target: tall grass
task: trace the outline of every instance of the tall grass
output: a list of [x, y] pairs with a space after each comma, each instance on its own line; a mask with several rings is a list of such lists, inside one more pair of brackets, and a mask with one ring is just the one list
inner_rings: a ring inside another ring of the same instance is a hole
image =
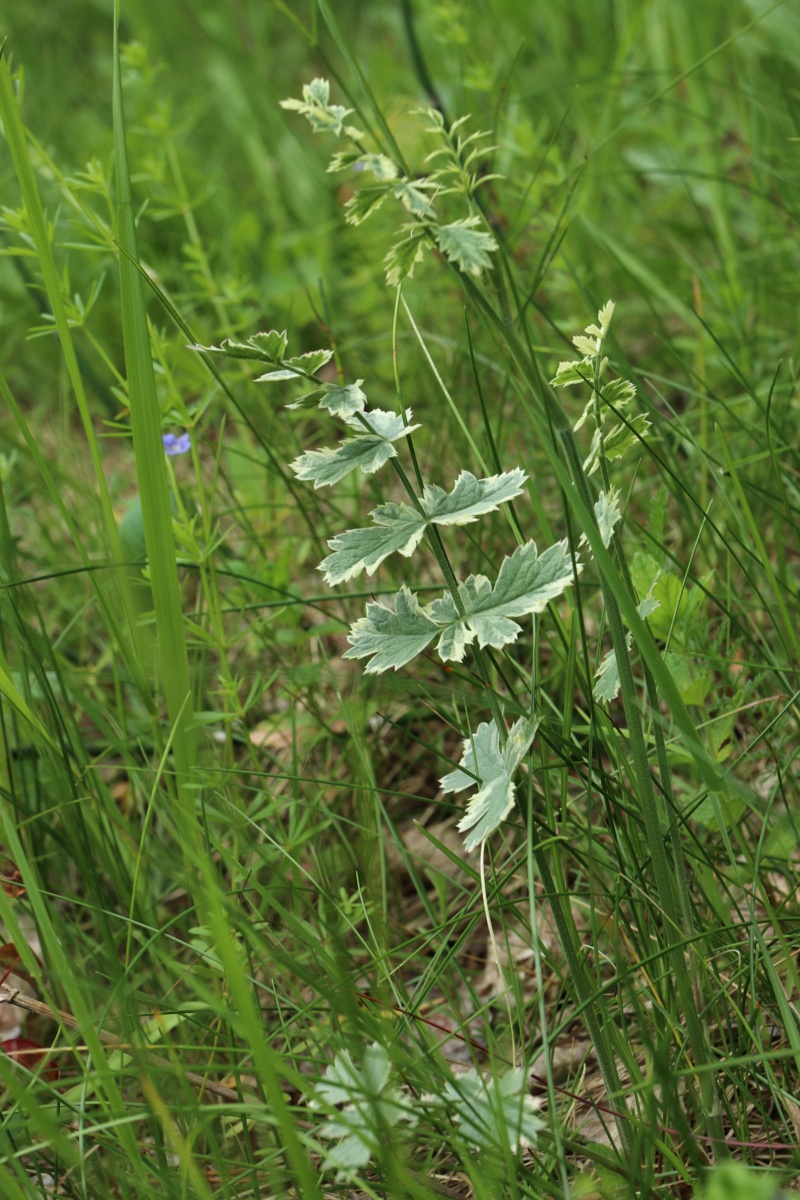
[[[118, 18], [90, 3], [9, 13], [0, 76], [2, 223], [0, 363], [0, 665], [3, 971], [23, 994], [0, 1011], [34, 1045], [0, 1057], [2, 1190], [8, 1197], [433, 1196], [768, 1196], [799, 1175], [797, 676], [796, 128], [800, 30], [789, 5], [664, 3], [546, 6], [440, 4], [167, 6], [132, 0]], [[342, 658], [348, 624], [406, 579], [432, 598], [437, 579], [413, 560], [388, 559], [375, 577], [327, 590], [316, 571], [329, 539], [397, 492], [380, 475], [319, 492], [297, 482], [286, 465], [325, 436], [314, 410], [289, 415], [247, 366], [186, 349], [287, 327], [293, 352], [331, 346], [330, 380], [364, 378], [372, 403], [415, 411], [412, 471], [447, 488], [463, 466], [483, 475], [522, 464], [532, 483], [513, 508], [453, 533], [447, 553], [493, 576], [510, 540], [590, 540], [581, 582], [480, 673], [430, 656], [375, 680]], [[421, 177], [431, 145], [419, 105], [492, 131], [478, 209], [499, 244], [491, 271], [473, 278], [431, 254], [397, 295], [384, 284], [382, 262], [403, 217], [387, 202], [368, 224], [347, 226], [342, 208], [364, 179], [326, 173], [326, 146], [277, 102], [321, 74], [376, 147]], [[615, 372], [633, 379], [653, 430], [609, 476], [623, 491], [624, 523], [606, 550], [591, 516], [595, 492], [571, 430], [583, 400], [547, 386], [572, 337], [610, 296], [618, 302], [609, 351]], [[488, 937], [478, 865], [453, 832], [463, 804], [437, 786], [493, 703], [519, 716], [532, 700], [542, 725], [519, 787], [520, 811], [488, 846]], [[544, 1122], [534, 1147], [515, 1155], [498, 1123], [479, 1153], [462, 1119], [470, 1065], [498, 1079], [523, 1066]], [[352, 1062], [351, 1098], [372, 1151], [368, 1166], [337, 1176], [325, 1073]], [[594, 671], [613, 644], [621, 664], [621, 700], [592, 700]], [[373, 1043], [387, 1054], [387, 1088], [363, 1084]], [[635, 608], [658, 570], [658, 609], [645, 626]], [[161, 435], [186, 431], [192, 450], [167, 459]]]

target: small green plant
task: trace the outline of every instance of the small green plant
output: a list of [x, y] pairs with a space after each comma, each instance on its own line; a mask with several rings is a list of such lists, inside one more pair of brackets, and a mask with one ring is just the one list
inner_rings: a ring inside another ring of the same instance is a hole
[[[346, 220], [358, 226], [380, 208], [388, 197], [398, 200], [412, 220], [404, 224], [384, 260], [387, 284], [395, 287], [411, 276], [427, 245], [433, 245], [464, 273], [477, 277], [492, 266], [490, 256], [498, 247], [477, 202], [477, 188], [499, 176], [477, 170], [481, 160], [492, 150], [487, 131], [465, 132], [467, 116], [447, 126], [440, 112], [433, 108], [420, 110], [423, 117], [430, 122], [425, 131], [436, 139], [436, 147], [425, 159], [433, 167], [423, 178], [411, 173], [396, 142], [394, 159], [365, 147], [366, 134], [344, 121], [354, 111], [331, 103], [329, 81], [317, 78], [303, 88], [303, 99], [283, 99], [282, 106], [305, 116], [314, 132], [345, 136], [354, 148], [333, 154], [328, 167], [329, 172], [352, 171], [366, 173], [375, 181], [361, 185], [346, 203]], [[468, 215], [445, 221], [441, 214], [442, 203], [448, 196], [459, 196], [468, 209]]]
[[[331, 486], [356, 469], [371, 475], [391, 461], [410, 503], [385, 503], [372, 511], [370, 527], [345, 531], [329, 541], [332, 552], [319, 566], [329, 585], [349, 580], [365, 571], [371, 575], [392, 552], [409, 557], [425, 536], [443, 575], [444, 595], [425, 605], [406, 583], [398, 590], [392, 607], [377, 602], [368, 604], [365, 616], [351, 625], [346, 659], [367, 659], [366, 671], [371, 674], [401, 668], [434, 643], [442, 661], [462, 662], [471, 648], [483, 675], [487, 670], [483, 650], [502, 650], [514, 643], [522, 631], [519, 619], [540, 612], [571, 585], [580, 564], [572, 558], [566, 539], [539, 553], [535, 542], [528, 541], [503, 560], [494, 581], [479, 573], [457, 578], [439, 532], [441, 528], [471, 523], [523, 494], [526, 476], [520, 467], [481, 480], [464, 469], [449, 492], [431, 483], [416, 491], [398, 459], [397, 444], [421, 427], [413, 422], [410, 408], [403, 414], [367, 408], [361, 380], [352, 385], [321, 383], [311, 375], [331, 356], [324, 350], [293, 358], [286, 356], [287, 334], [271, 331], [240, 342], [195, 349], [257, 359], [274, 368], [257, 378], [264, 381], [299, 379], [313, 387], [287, 406], [293, 410], [311, 403], [343, 421], [351, 433], [337, 447], [309, 450], [291, 464], [296, 476], [319, 487]], [[477, 848], [503, 823], [515, 803], [514, 775], [530, 748], [539, 721], [532, 716], [520, 717], [509, 731], [495, 696], [492, 724], [482, 723], [466, 740], [460, 766], [440, 781], [446, 793], [478, 788], [459, 824], [468, 851]]]

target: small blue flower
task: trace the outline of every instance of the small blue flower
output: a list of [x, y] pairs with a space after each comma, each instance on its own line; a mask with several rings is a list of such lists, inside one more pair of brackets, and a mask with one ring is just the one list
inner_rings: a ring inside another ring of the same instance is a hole
[[162, 438], [166, 454], [171, 457], [177, 456], [187, 453], [191, 447], [191, 441], [189, 432], [185, 432], [177, 436], [170, 433], [164, 434]]

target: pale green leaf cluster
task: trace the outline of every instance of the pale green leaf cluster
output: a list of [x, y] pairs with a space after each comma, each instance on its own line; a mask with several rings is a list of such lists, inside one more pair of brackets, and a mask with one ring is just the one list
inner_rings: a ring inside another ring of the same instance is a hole
[[444, 1098], [451, 1106], [451, 1110], [465, 1137], [471, 1144], [482, 1150], [499, 1149], [515, 1155], [522, 1149], [535, 1144], [539, 1131], [545, 1126], [538, 1114], [538, 1102], [528, 1093], [527, 1074], [522, 1068], [514, 1068], [501, 1075], [486, 1079], [473, 1069], [457, 1077], [456, 1081], [447, 1085]]
[[427, 156], [426, 161], [436, 163], [435, 176], [442, 186], [442, 193], [459, 192], [471, 198], [479, 186], [502, 177], [496, 173], [478, 174], [477, 168], [481, 160], [498, 148], [484, 143], [492, 136], [488, 131], [476, 131], [466, 134], [466, 124], [470, 119], [470, 114], [460, 117], [447, 128], [443, 116], [437, 109], [429, 108], [423, 114], [432, 122], [427, 131], [437, 136], [442, 144]]
[[[337, 152], [331, 157], [328, 172], [355, 171], [369, 177], [345, 203], [347, 222], [358, 226], [374, 214], [389, 197], [399, 202], [412, 219], [404, 225], [384, 261], [388, 285], [397, 286], [413, 274], [415, 266], [422, 258], [426, 245], [435, 245], [444, 257], [465, 273], [476, 277], [491, 266], [491, 256], [498, 244], [476, 208], [473, 196], [479, 185], [498, 176], [478, 173], [478, 162], [495, 148], [485, 144], [489, 135], [481, 130], [468, 134], [464, 128], [468, 117], [461, 118], [448, 129], [437, 110], [424, 110], [430, 122], [426, 131], [435, 135], [439, 144], [425, 159], [433, 168], [427, 176], [407, 174], [400, 164], [382, 152], [366, 150], [362, 143], [365, 135], [343, 123], [351, 110], [330, 103], [329, 81], [317, 78], [303, 88], [303, 99], [282, 100], [282, 106], [305, 115], [315, 132], [328, 132], [349, 137], [356, 147]], [[462, 196], [469, 206], [469, 215], [453, 221], [441, 221], [434, 204], [437, 198], [455, 194]]]
[[357, 1067], [348, 1051], [341, 1052], [327, 1069], [324, 1078], [314, 1086], [309, 1103], [310, 1108], [332, 1114], [319, 1130], [321, 1136], [334, 1142], [325, 1156], [325, 1168], [336, 1170], [338, 1180], [350, 1179], [375, 1156], [386, 1133], [402, 1123], [412, 1128], [418, 1120], [408, 1101], [397, 1087], [389, 1087], [391, 1065], [386, 1049], [377, 1042], [365, 1049], [361, 1068]]
[[[651, 424], [646, 415], [642, 413], [627, 417], [623, 411], [629, 407], [637, 393], [632, 382], [622, 378], [602, 383], [609, 361], [604, 352], [604, 345], [614, 312], [614, 303], [609, 301], [598, 313], [597, 323], [587, 326], [583, 334], [575, 335], [571, 340], [583, 358], [561, 362], [551, 383], [553, 387], [568, 387], [584, 383], [591, 389], [590, 399], [573, 427], [576, 433], [591, 418], [594, 422], [594, 432], [589, 452], [583, 464], [585, 470], [590, 476], [598, 469], [603, 457], [609, 461], [622, 457], [631, 446], [644, 439]], [[621, 418], [607, 429], [603, 426], [611, 413]]]
[[330, 81], [320, 78], [316, 78], [303, 87], [303, 100], [291, 98], [280, 101], [281, 107], [296, 111], [305, 116], [314, 132], [319, 133], [327, 132], [339, 137], [344, 132], [356, 141], [364, 135], [355, 128], [344, 126], [344, 121], [353, 111], [342, 106], [330, 104]]
[[501, 745], [499, 731], [495, 723], [482, 723], [464, 744], [464, 749], [459, 768], [444, 776], [439, 783], [445, 793], [457, 792], [472, 788], [478, 789], [470, 800], [465, 814], [458, 824], [458, 829], [466, 834], [465, 849], [469, 851], [480, 845], [506, 818], [513, 807], [515, 798], [514, 775], [530, 748], [539, 722], [529, 718], [520, 718], [509, 731], [505, 745]]
[[[336, 1171], [336, 1181], [352, 1181], [380, 1152], [388, 1135], [402, 1126], [412, 1130], [420, 1121], [409, 1096], [391, 1083], [391, 1063], [386, 1049], [376, 1042], [365, 1048], [360, 1068], [347, 1050], [339, 1052], [322, 1079], [309, 1088], [309, 1108], [328, 1117], [318, 1130], [319, 1136], [334, 1144], [328, 1147], [323, 1160], [323, 1169]], [[484, 1151], [500, 1151], [514, 1155], [535, 1143], [543, 1124], [538, 1115], [538, 1102], [528, 1093], [526, 1071], [516, 1068], [486, 1080], [474, 1069], [450, 1079], [439, 1096], [425, 1096], [426, 1105], [446, 1110], [470, 1144]]]

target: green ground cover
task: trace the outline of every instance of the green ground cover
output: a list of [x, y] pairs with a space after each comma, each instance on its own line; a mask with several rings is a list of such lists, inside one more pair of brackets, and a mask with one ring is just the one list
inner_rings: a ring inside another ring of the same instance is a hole
[[800, 416], [797, 387], [800, 17], [790, 3], [636, 0], [525, 6], [512, 0], [185, 4], [108, 0], [55, 0], [42, 6], [3, 5], [0, 71], [0, 924], [0, 1196], [27, 1197], [536, 1197], [771, 1200], [800, 1181], [800, 813], [798, 807]]

